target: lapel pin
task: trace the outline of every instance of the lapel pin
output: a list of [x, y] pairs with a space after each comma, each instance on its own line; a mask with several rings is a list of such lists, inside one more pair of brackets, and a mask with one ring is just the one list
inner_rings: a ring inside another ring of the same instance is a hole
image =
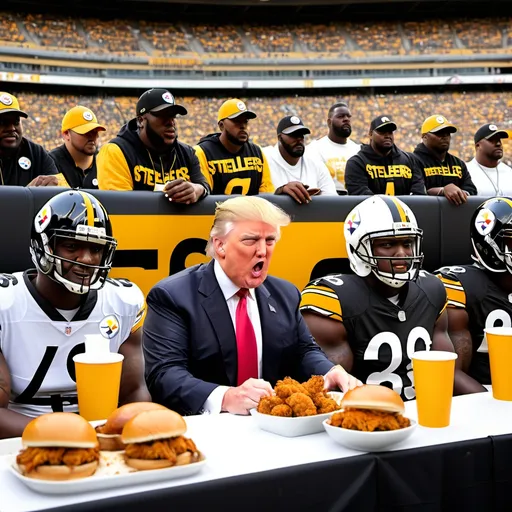
[[270, 304], [269, 303], [269, 308], [271, 312], [276, 313], [276, 309]]

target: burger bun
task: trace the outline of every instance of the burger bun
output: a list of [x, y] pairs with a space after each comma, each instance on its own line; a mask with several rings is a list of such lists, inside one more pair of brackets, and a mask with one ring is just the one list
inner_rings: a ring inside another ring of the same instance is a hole
[[403, 414], [405, 410], [404, 402], [398, 393], [388, 387], [369, 384], [357, 387], [345, 393], [341, 402], [342, 409], [363, 409]]
[[185, 421], [181, 415], [171, 410], [167, 409], [157, 410], [159, 409], [141, 412], [126, 423], [122, 432], [121, 439], [124, 444], [141, 443], [149, 442], [161, 439], [166, 439], [183, 435], [187, 429]]
[[71, 480], [85, 478], [93, 475], [96, 471], [99, 464], [97, 461], [76, 466], [56, 465], [42, 465], [38, 466], [33, 470], [27, 473], [24, 465], [17, 465], [24, 476], [35, 479], [57, 481]]

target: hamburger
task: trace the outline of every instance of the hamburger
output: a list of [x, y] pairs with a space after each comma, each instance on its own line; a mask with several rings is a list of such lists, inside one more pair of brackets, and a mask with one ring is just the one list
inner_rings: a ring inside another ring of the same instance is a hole
[[25, 428], [22, 435], [22, 444], [24, 448], [18, 455], [16, 461], [22, 474], [27, 477], [45, 480], [68, 480], [88, 477], [95, 473], [99, 463], [99, 445], [95, 430], [84, 418], [73, 413], [57, 412], [42, 415], [32, 420]]
[[401, 429], [410, 426], [410, 420], [403, 416], [405, 409], [404, 403], [400, 395], [393, 390], [384, 386], [376, 385], [363, 385], [347, 392], [341, 402], [342, 411], [334, 414], [330, 420], [330, 425], [347, 429], [371, 432], [378, 431], [387, 431]]
[[100, 450], [105, 451], [115, 451], [124, 450], [125, 446], [121, 439], [121, 435], [123, 428], [127, 422], [139, 413], [144, 411], [162, 409], [166, 410], [165, 406], [151, 402], [135, 402], [121, 406], [112, 413], [104, 424], [96, 427]]
[[177, 465], [184, 465], [198, 461], [200, 456], [193, 441], [183, 436], [187, 429], [186, 423], [181, 415], [168, 409], [163, 410], [152, 410], [139, 413], [125, 424], [121, 436], [122, 442], [126, 445], [125, 452], [125, 458], [127, 465], [138, 470], [145, 470], [165, 468]]

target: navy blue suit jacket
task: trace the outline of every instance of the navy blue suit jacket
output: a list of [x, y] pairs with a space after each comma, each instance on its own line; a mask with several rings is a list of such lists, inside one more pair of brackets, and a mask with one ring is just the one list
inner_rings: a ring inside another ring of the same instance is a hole
[[[197, 414], [212, 391], [219, 385], [237, 386], [237, 351], [235, 331], [226, 302], [215, 276], [213, 261], [208, 264], [195, 266], [163, 280], [153, 287], [147, 298], [148, 311], [143, 330], [143, 343], [146, 381], [153, 400], [183, 414]], [[299, 311], [300, 294], [296, 287], [284, 280], [269, 276], [256, 290], [262, 333], [262, 378], [274, 385], [278, 379], [290, 376], [299, 380], [304, 380], [315, 374], [323, 375], [333, 366], [312, 337]]]

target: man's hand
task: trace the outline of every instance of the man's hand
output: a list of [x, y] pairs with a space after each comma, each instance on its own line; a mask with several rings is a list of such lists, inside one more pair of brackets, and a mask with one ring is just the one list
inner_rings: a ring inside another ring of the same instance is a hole
[[467, 202], [467, 197], [466, 193], [453, 183], [444, 186], [444, 195], [449, 202], [457, 206], [461, 205]]
[[305, 185], [298, 181], [294, 181], [288, 183], [277, 190], [275, 194], [284, 194], [288, 195], [294, 199], [297, 203], [302, 204], [306, 204], [311, 201], [311, 197]]
[[260, 399], [265, 396], [270, 396], [274, 393], [270, 383], [261, 379], [256, 379], [250, 378], [240, 386], [229, 388], [224, 395], [221, 410], [234, 414], [245, 415], [249, 414], [249, 410], [257, 407]]
[[196, 202], [198, 198], [196, 192], [196, 188], [194, 184], [188, 181], [184, 180], [182, 178], [167, 182], [165, 186], [163, 191], [170, 201], [187, 204], [191, 204]]
[[336, 365], [325, 375], [324, 380], [325, 389], [330, 390], [334, 389], [339, 388], [344, 392], [348, 391], [362, 385], [362, 382], [357, 379], [344, 370], [340, 365]]
[[31, 186], [35, 187], [54, 186], [59, 186], [58, 179], [55, 175], [40, 175], [32, 180], [27, 186], [31, 187]]

